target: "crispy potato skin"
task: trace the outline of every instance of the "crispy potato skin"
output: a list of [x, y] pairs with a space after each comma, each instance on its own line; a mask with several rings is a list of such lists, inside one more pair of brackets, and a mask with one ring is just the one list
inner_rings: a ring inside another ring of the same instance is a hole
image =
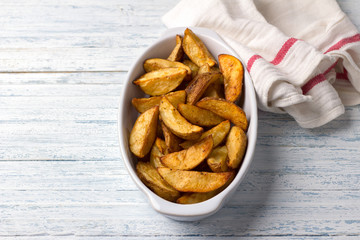
[[133, 154], [142, 159], [150, 150], [155, 139], [156, 135], [157, 125], [159, 113], [159, 107], [157, 106], [150, 109], [145, 112], [138, 117], [131, 131], [129, 139], [130, 149]]
[[230, 131], [226, 142], [226, 146], [228, 151], [228, 160], [227, 164], [230, 168], [235, 169], [239, 167], [243, 159], [246, 150], [247, 142], [247, 137], [245, 133], [241, 128], [237, 126], [233, 126]]
[[162, 139], [158, 138], [157, 138], [154, 143], [150, 152], [150, 163], [154, 168], [161, 167], [166, 167], [161, 163], [160, 159], [165, 153], [165, 147], [166, 149], [165, 143]]
[[138, 162], [136, 166], [136, 171], [138, 176], [142, 182], [154, 192], [161, 197], [169, 201], [170, 201], [174, 202], [180, 195], [180, 193], [166, 182], [162, 178], [159, 174], [157, 170], [148, 162]]
[[194, 169], [197, 166], [211, 153], [213, 146], [213, 141], [211, 136], [208, 137], [199, 142], [188, 149], [177, 152], [170, 153], [160, 158], [161, 162], [166, 166], [173, 169], [188, 170]]
[[168, 183], [177, 190], [181, 192], [208, 192], [212, 191], [221, 187], [231, 178], [234, 173], [232, 172], [213, 173], [209, 172], [188, 171], [159, 167], [161, 168], [157, 168], [159, 173], [164, 179]]
[[244, 73], [243, 66], [239, 59], [233, 56], [225, 54], [222, 54], [218, 56], [218, 57], [220, 69], [224, 77], [225, 93], [225, 99], [229, 101], [233, 102], [237, 101], [240, 97], [242, 92], [243, 81], [243, 77]]
[[207, 162], [208, 166], [210, 167], [213, 172], [223, 172], [228, 171], [227, 160], [228, 153], [227, 148], [226, 146], [222, 146], [214, 149], [213, 150], [209, 156], [208, 155]]
[[179, 138], [169, 130], [163, 122], [161, 122], [161, 125], [163, 133], [165, 140], [166, 148], [169, 153], [180, 151], [181, 149], [180, 145], [179, 144], [183, 141]]
[[200, 108], [194, 105], [186, 104], [179, 104], [178, 106], [178, 110], [181, 114], [183, 116], [190, 122], [193, 124], [201, 126], [210, 127], [218, 124], [222, 122], [224, 119], [212, 112], [211, 111]]
[[185, 101], [189, 104], [195, 104], [201, 97], [209, 86], [211, 84], [217, 80], [222, 75], [219, 73], [214, 73], [208, 73], [198, 74], [190, 83], [186, 88], [185, 90], [187, 94], [187, 101]]
[[197, 102], [196, 106], [209, 110], [222, 117], [229, 120], [236, 125], [240, 127], [245, 131], [247, 130], [248, 126], [248, 122], [245, 113], [240, 107], [233, 103], [224, 99], [216, 98], [206, 97]]
[[183, 68], [161, 68], [163, 69], [156, 70], [145, 74], [133, 82], [134, 84], [139, 85], [143, 92], [149, 95], [154, 96], [158, 96], [166, 94], [178, 87], [186, 76], [187, 74], [187, 70]]
[[198, 126], [197, 126], [190, 123], [183, 117], [181, 115], [176, 109], [169, 101], [167, 97], [163, 97], [160, 103], [160, 115], [164, 123], [170, 130], [173, 133], [177, 136], [184, 139], [189, 140], [194, 140], [198, 139], [201, 135], [204, 129]]
[[190, 29], [186, 29], [184, 33], [183, 44], [183, 49], [187, 56], [199, 67], [206, 63], [211, 67], [215, 65], [216, 61], [204, 44]]
[[180, 35], [176, 35], [176, 45], [172, 51], [168, 58], [168, 60], [173, 61], [181, 61], [183, 57], [184, 53], [182, 46], [182, 37]]
[[[209, 130], [203, 133], [199, 139], [197, 140], [200, 140], [206, 138], [206, 137], [211, 135], [213, 139], [213, 147], [216, 147], [224, 140], [228, 133], [230, 129], [230, 121], [228, 120], [226, 120], [222, 122]], [[185, 149], [189, 148], [191, 146], [197, 142], [195, 141], [186, 141], [182, 143], [181, 142], [180, 146]]]

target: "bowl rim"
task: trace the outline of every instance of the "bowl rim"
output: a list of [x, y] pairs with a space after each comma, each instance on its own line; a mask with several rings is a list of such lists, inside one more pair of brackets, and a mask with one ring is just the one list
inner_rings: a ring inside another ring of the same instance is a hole
[[[177, 220], [188, 220], [201, 218], [209, 216], [216, 212], [222, 207], [225, 202], [235, 191], [242, 181], [250, 167], [254, 155], [257, 136], [258, 119], [257, 112], [257, 104], [255, 90], [249, 74], [244, 65], [244, 79], [246, 86], [246, 93], [252, 104], [249, 104], [251, 114], [249, 126], [249, 131], [251, 127], [252, 136], [249, 140], [245, 156], [241, 166], [230, 185], [218, 194], [210, 199], [203, 202], [192, 204], [179, 204], [168, 201], [158, 196], [154, 193], [137, 177], [135, 169], [131, 165], [132, 159], [128, 157], [129, 151], [127, 144], [123, 140], [123, 124], [124, 117], [125, 104], [128, 99], [126, 92], [128, 86], [133, 81], [129, 78], [143, 58], [158, 45], [166, 41], [172, 40], [176, 34], [182, 34], [187, 27], [179, 27], [175, 28], [171, 28], [164, 32], [162, 36], [150, 45], [138, 56], [129, 69], [121, 91], [118, 109], [118, 137], [121, 155], [124, 164], [130, 176], [139, 189], [146, 195], [152, 206], [156, 211]], [[193, 27], [189, 27], [200, 39], [204, 37], [209, 38], [226, 49], [229, 53], [238, 58], [244, 63], [243, 59], [228, 45], [225, 42], [218, 34], [211, 30], [206, 28]]]

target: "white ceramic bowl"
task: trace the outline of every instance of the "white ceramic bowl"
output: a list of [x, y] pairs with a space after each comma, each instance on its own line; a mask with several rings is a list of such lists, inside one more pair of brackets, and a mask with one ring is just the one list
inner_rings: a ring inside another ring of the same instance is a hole
[[[232, 183], [223, 191], [214, 197], [206, 201], [195, 204], [183, 205], [167, 201], [159, 197], [143, 184], [137, 176], [135, 167], [137, 162], [136, 158], [130, 151], [128, 142], [130, 132], [138, 114], [131, 103], [131, 99], [135, 97], [144, 97], [145, 95], [138, 86], [132, 85], [133, 80], [144, 74], [143, 63], [147, 58], [167, 58], [175, 45], [175, 34], [183, 35], [185, 28], [174, 28], [168, 30], [137, 59], [130, 69], [123, 87], [119, 108], [118, 123], [120, 148], [125, 165], [131, 177], [138, 187], [147, 197], [150, 203], [155, 210], [173, 219], [183, 221], [190, 221], [199, 220], [213, 214], [219, 210], [236, 190], [250, 166], [254, 152], [256, 143], [258, 122], [256, 98], [253, 86], [248, 72], [244, 68], [244, 87], [243, 94], [244, 96], [239, 104], [246, 113], [249, 122], [249, 126], [247, 134], [248, 140], [247, 150], [241, 167]], [[205, 44], [209, 50], [216, 58], [220, 54], [230, 54], [241, 59], [216, 33], [208, 29], [202, 28], [190, 28]]]

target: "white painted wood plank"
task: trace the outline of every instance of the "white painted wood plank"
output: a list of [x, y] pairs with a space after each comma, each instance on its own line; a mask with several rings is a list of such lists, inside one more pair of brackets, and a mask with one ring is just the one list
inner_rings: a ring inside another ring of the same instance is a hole
[[[224, 208], [217, 213], [222, 222], [213, 216], [201, 222], [189, 223], [182, 223], [171, 221], [149, 209], [146, 205], [123, 206], [119, 205], [97, 206], [93, 207], [88, 205], [77, 206], [14, 206], [12, 211], [15, 216], [11, 219], [6, 218], [2, 220], [4, 228], [0, 234], [5, 236], [14, 234], [25, 235], [47, 235], [58, 236], [62, 235], [89, 236], [153, 236], [157, 235], [164, 236], [201, 236], [205, 238], [209, 236], [228, 237], [241, 236], [281, 236], [285, 237], [296, 231], [296, 236], [319, 236], [328, 235], [332, 236], [345, 235], [359, 236], [360, 223], [351, 219], [355, 217], [353, 209], [329, 208], [320, 206], [315, 209], [307, 206], [300, 209], [309, 209], [306, 213], [298, 213], [299, 207], [278, 207], [244, 206], [237, 208]], [[133, 219], [126, 208], [131, 208], [133, 212], [142, 215], [141, 219]], [[63, 211], [62, 216], [58, 215], [60, 207]], [[327, 218], [317, 218], [324, 213]], [[285, 210], [289, 213], [285, 218], [283, 215]], [[17, 229], [17, 224], [21, 225], [22, 229]], [[272, 219], [271, 223], [267, 222], [270, 217]], [[236, 224], [234, 224], [234, 217], [236, 217]], [[101, 216], [106, 215], [106, 220]], [[169, 235], [169, 230], [174, 233]], [[108, 226], [113, 226], [109, 230]]]
[[[206, 239], [213, 240], [217, 240], [221, 239], [232, 240], [242, 239], [251, 240], [263, 240], [261, 239], [272, 240], [286, 239], [289, 240], [358, 240], [358, 236], [338, 236], [340, 235], [332, 236], [308, 236], [310, 235], [304, 236], [299, 236], [289, 235], [283, 236], [277, 235], [279, 236], [247, 236], [243, 237], [239, 236], [235, 237], [227, 237], [229, 236], [223, 238], [218, 236], [206, 236]], [[153, 239], [160, 240], [168, 240], [169, 238], [173, 240], [195, 240], [204, 239], [204, 236], [172, 236], [168, 235], [164, 236], [160, 236], [156, 235], [157, 236], [144, 236], [140, 237], [136, 236], [121, 236], [122, 240], [123, 239], [140, 240], [155, 240]], [[22, 240], [25, 239], [30, 239], [43, 240], [54, 239], [54, 237], [48, 236], [42, 236], [38, 235], [36, 236], [30, 236], [2, 237], [3, 240], [18, 239]], [[99, 238], [104, 240], [113, 239], [120, 236], [75, 236], [65, 235], [66, 239], [99, 239]]]
[[120, 84], [124, 83], [127, 73], [128, 72], [69, 72], [61, 73], [47, 72], [45, 73], [0, 73], [0, 86], [5, 85], [13, 85], [36, 84], [40, 86], [42, 84], [105, 84]]

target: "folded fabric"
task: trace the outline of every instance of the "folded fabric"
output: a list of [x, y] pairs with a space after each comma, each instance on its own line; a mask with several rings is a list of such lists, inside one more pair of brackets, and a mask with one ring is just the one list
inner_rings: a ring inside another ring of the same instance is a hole
[[256, 91], [260, 109], [280, 113], [289, 113], [302, 127], [311, 128], [320, 126], [334, 119], [344, 112], [344, 105], [354, 105], [360, 103], [360, 36], [354, 26], [342, 11], [334, 0], [326, 0], [312, 1], [308, 0], [296, 1], [278, 0], [274, 1], [260, 0], [235, 0], [231, 1], [209, 0], [200, 0], [196, 1], [182, 0], [161, 19], [167, 27], [194, 26], [210, 28], [218, 33], [238, 54], [250, 73]]

